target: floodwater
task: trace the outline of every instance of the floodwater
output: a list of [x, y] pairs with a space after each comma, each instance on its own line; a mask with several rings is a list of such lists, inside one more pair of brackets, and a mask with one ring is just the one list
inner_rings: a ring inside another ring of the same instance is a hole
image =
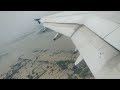
[[53, 37], [55, 36], [56, 32], [53, 31], [48, 29], [47, 31], [43, 33], [42, 30], [42, 26], [37, 26], [37, 27], [32, 30], [34, 31], [30, 30], [32, 31], [12, 41], [5, 45], [4, 46], [0, 51], [1, 51], [0, 58], [0, 74], [1, 74], [9, 70], [11, 65], [15, 64], [20, 56], [22, 55], [26, 55], [27, 58], [31, 58], [33, 56], [32, 51], [37, 50], [50, 50], [54, 51], [59, 50], [72, 50], [72, 52], [75, 48], [74, 44], [72, 43], [71, 39], [65, 36], [63, 36], [57, 40], [55, 41], [53, 41]]

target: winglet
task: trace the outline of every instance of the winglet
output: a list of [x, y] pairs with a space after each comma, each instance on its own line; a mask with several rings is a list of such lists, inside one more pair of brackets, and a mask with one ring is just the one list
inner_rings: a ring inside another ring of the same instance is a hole
[[40, 19], [33, 19], [36, 21], [40, 24], [40, 22], [41, 24]]

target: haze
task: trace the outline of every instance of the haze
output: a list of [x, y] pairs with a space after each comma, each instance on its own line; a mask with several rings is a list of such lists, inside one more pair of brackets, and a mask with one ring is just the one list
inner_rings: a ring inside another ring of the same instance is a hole
[[60, 12], [58, 11], [0, 11], [0, 49], [1, 49], [3, 45], [4, 47], [4, 44], [9, 42], [22, 35], [27, 32], [31, 32], [29, 31], [32, 30], [37, 24], [38, 26], [37, 22], [34, 21], [35, 18], [40, 18], [44, 16]]

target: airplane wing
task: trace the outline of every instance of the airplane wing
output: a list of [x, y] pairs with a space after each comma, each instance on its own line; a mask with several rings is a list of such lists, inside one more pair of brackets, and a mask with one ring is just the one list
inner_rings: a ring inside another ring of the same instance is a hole
[[43, 26], [51, 29], [55, 31], [71, 38], [76, 47], [80, 53], [80, 55], [76, 61], [75, 64], [76, 65], [82, 60], [84, 59], [94, 76], [96, 78], [120, 78], [120, 12], [118, 11], [67, 11], [56, 14], [48, 16], [41, 18], [40, 22], [43, 23]]

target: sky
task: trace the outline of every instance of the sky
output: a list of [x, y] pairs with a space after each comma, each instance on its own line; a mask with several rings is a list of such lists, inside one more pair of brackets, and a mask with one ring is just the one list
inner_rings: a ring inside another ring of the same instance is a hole
[[4, 43], [10, 42], [12, 40], [19, 37], [24, 34], [24, 33], [29, 32], [37, 25], [39, 24], [33, 20], [36, 18], [40, 18], [48, 15], [54, 14], [59, 12], [61, 11], [0, 11], [0, 49], [3, 44], [4, 46]]

